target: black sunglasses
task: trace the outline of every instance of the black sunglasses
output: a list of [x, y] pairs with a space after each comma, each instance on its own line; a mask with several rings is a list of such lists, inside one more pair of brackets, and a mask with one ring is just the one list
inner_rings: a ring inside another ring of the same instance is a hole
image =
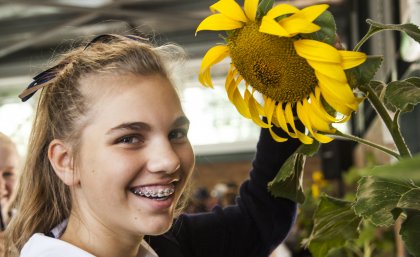
[[[54, 78], [59, 71], [67, 64], [65, 63], [61, 63], [48, 69], [40, 73], [34, 77], [32, 82], [28, 86], [20, 95], [19, 93], [19, 98], [24, 102], [31, 98], [36, 92], [36, 91], [45, 86], [47, 82]], [[83, 50], [85, 50], [92, 45], [96, 43], [108, 43], [116, 39], [124, 40], [128, 38], [128, 39], [136, 41], [148, 41], [150, 39], [142, 37], [133, 35], [125, 35], [125, 36], [114, 34], [105, 34], [94, 37], [91, 41], [87, 43]]]

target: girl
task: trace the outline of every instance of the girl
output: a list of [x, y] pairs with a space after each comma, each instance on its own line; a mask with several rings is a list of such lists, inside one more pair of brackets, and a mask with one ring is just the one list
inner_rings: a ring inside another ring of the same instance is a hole
[[0, 208], [0, 230], [3, 231], [11, 216], [11, 211], [12, 211], [9, 207], [13, 194], [16, 183], [18, 172], [19, 157], [15, 143], [7, 136], [0, 132]]
[[267, 256], [286, 236], [294, 220], [296, 204], [286, 199], [273, 198], [267, 191], [267, 184], [275, 175], [283, 162], [297, 147], [299, 143], [278, 144], [273, 141], [267, 131], [262, 130], [250, 180], [241, 185], [240, 196], [236, 205], [224, 209], [216, 208], [211, 212], [194, 215], [181, 215], [173, 222], [177, 207], [194, 168], [194, 155], [187, 137], [189, 122], [182, 110], [180, 101], [169, 75], [168, 63], [179, 56], [180, 49], [172, 45], [156, 47], [136, 36], [104, 35], [96, 38], [85, 47], [76, 49], [63, 56], [54, 67], [40, 74], [21, 96], [23, 100], [28, 99], [37, 89], [42, 88], [29, 146], [29, 152], [18, 192], [18, 212], [8, 228], [7, 256], [36, 257], [64, 256], [71, 257], [93, 256], [104, 257], [176, 257]]

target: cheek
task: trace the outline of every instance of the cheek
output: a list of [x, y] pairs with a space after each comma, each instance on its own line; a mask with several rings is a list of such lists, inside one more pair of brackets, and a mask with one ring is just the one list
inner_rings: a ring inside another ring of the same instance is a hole
[[16, 179], [14, 178], [12, 179], [8, 179], [6, 182], [6, 186], [9, 190], [13, 190], [16, 184]]
[[187, 146], [183, 151], [181, 156], [185, 172], [187, 173], [186, 176], [189, 177], [190, 177], [195, 165], [195, 156], [191, 146]]
[[96, 184], [107, 186], [121, 186], [125, 187], [129, 181], [131, 181], [139, 169], [139, 162], [138, 158], [132, 158], [131, 154], [114, 152], [109, 151], [105, 154], [101, 154], [94, 156], [95, 157], [84, 161], [84, 164], [81, 168], [81, 183], [84, 184], [93, 186], [98, 187]]

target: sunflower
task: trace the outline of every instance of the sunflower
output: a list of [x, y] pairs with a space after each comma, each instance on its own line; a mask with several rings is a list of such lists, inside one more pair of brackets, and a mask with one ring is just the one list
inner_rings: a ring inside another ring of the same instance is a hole
[[[228, 97], [240, 114], [254, 122], [261, 127], [269, 129], [272, 136], [278, 143], [288, 140], [272, 131], [273, 124], [282, 129], [292, 138], [297, 138], [305, 144], [311, 144], [314, 139], [322, 143], [330, 142], [332, 138], [325, 135], [336, 132], [331, 124], [348, 121], [352, 112], [356, 111], [361, 99], [356, 97], [348, 83], [344, 70], [358, 66], [367, 59], [364, 53], [340, 50], [324, 42], [306, 38], [301, 35], [316, 32], [322, 28], [313, 22], [329, 7], [325, 4], [310, 6], [301, 10], [288, 4], [280, 4], [271, 9], [261, 18], [257, 18], [258, 0], [245, 0], [243, 8], [233, 0], [221, 0], [209, 7], [213, 14], [204, 19], [199, 25], [196, 32], [206, 30], [227, 31], [226, 44], [213, 46], [205, 55], [200, 66], [199, 81], [205, 86], [213, 88], [210, 71], [210, 67], [227, 57], [231, 57], [231, 65], [227, 75], [225, 85]], [[306, 129], [302, 131], [294, 122], [299, 119]], [[262, 99], [257, 98], [262, 93]], [[260, 117], [266, 117], [265, 122]]]

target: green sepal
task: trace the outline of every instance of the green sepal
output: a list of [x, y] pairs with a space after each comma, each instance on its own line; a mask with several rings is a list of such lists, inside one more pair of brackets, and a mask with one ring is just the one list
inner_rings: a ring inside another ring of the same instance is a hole
[[383, 58], [382, 56], [368, 56], [365, 62], [358, 66], [347, 70], [345, 70], [345, 75], [346, 74], [349, 85], [354, 89], [364, 85], [368, 85], [368, 84], [374, 77], [376, 73], [382, 64]]
[[334, 16], [329, 11], [325, 11], [319, 16], [313, 22], [321, 27], [321, 29], [315, 32], [309, 34], [305, 34], [301, 33], [300, 36], [303, 38], [307, 39], [311, 39], [323, 42], [334, 46], [337, 40], [336, 28], [336, 24], [334, 18]]
[[369, 221], [376, 226], [387, 227], [393, 225], [395, 221], [391, 211], [398, 206], [397, 204], [403, 194], [416, 187], [412, 181], [400, 179], [388, 179], [375, 176], [368, 176], [366, 177], [362, 177], [359, 181], [356, 196], [357, 199], [354, 205], [354, 209], [357, 215], [358, 215]]
[[342, 200], [326, 196], [322, 196], [314, 215], [314, 227], [308, 239], [303, 240], [303, 245], [308, 248], [314, 257], [322, 257], [327, 256], [329, 251], [335, 248], [341, 247], [345, 245], [347, 241], [357, 239], [359, 235], [358, 228], [361, 221], [361, 218], [357, 216], [352, 208], [352, 202]]
[[268, 189], [271, 194], [276, 197], [280, 197], [289, 199], [295, 202], [302, 203], [305, 201], [305, 198], [303, 190], [303, 170], [306, 156], [311, 156], [318, 151], [319, 147], [319, 142], [314, 140], [314, 143], [310, 145], [303, 144], [287, 159], [278, 172], [276, 176], [273, 180], [268, 183]]
[[269, 10], [272, 9], [272, 8], [274, 4], [274, 0], [261, 0], [258, 6], [256, 17], [258, 19], [262, 19], [262, 17], [266, 15]]

